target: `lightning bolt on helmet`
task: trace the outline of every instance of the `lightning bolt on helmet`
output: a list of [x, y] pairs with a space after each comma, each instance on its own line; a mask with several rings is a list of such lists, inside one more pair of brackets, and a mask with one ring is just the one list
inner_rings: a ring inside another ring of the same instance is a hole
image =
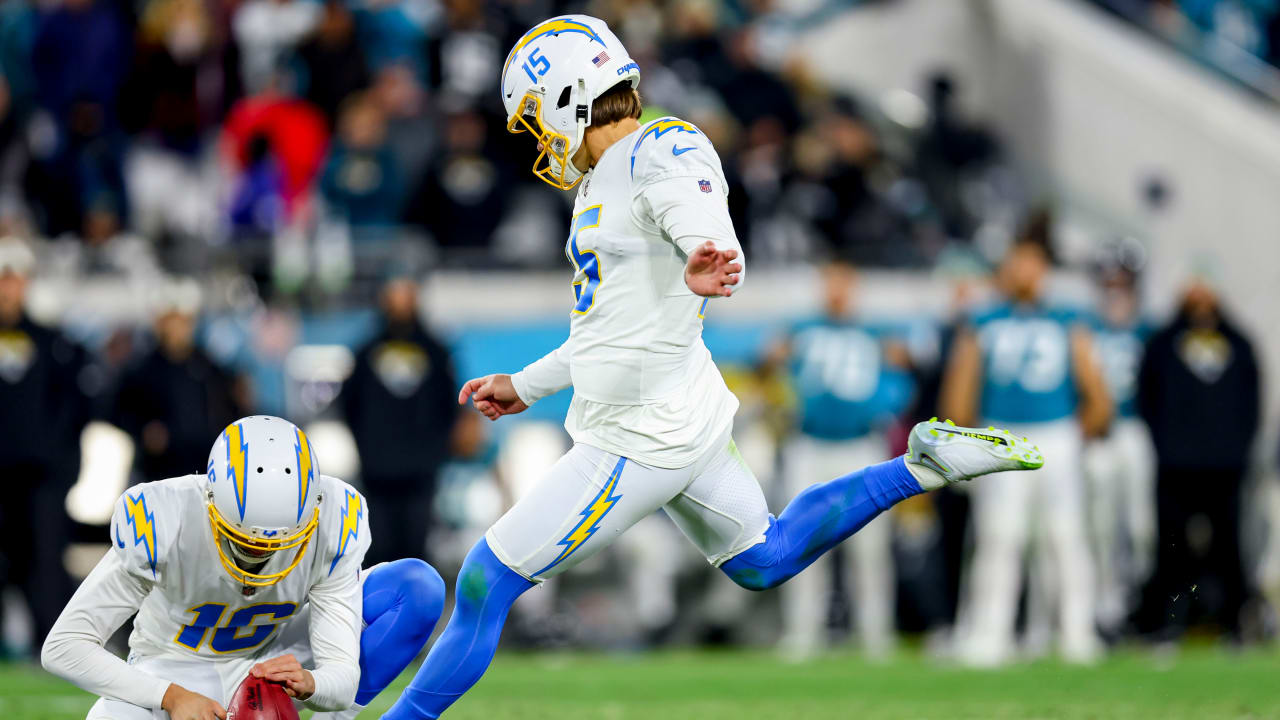
[[[318, 490], [320, 472], [313, 447], [303, 431], [284, 419], [270, 416], [253, 416], [240, 419], [227, 427], [212, 447], [207, 468], [207, 509], [214, 540], [224, 570], [241, 585], [257, 587], [273, 585], [289, 574], [299, 563], [317, 527], [321, 497]], [[296, 551], [289, 559], [288, 550]]]
[[640, 77], [639, 69], [619, 40], [602, 20], [584, 15], [566, 15], [549, 19], [533, 27], [513, 46], [503, 67], [500, 89], [507, 114], [507, 130], [513, 133], [530, 132], [542, 149], [533, 166], [533, 174], [555, 187], [566, 190], [575, 186], [582, 174], [570, 161], [582, 144], [586, 128], [591, 125], [591, 107], [594, 100], [624, 80], [636, 88]]

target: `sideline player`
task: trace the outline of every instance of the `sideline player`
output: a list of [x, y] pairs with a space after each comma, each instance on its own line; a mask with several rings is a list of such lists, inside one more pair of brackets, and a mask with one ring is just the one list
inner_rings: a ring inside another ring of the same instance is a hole
[[1005, 473], [994, 474], [973, 489], [975, 549], [967, 581], [959, 653], [962, 661], [977, 666], [998, 665], [1012, 659], [1024, 550], [1031, 537], [1042, 529], [1045, 542], [1032, 543], [1032, 587], [1027, 636], [1035, 640], [1036, 632], [1048, 627], [1049, 606], [1057, 610], [1061, 654], [1071, 662], [1095, 661], [1101, 649], [1094, 628], [1094, 572], [1087, 539], [1084, 482], [1080, 468], [1083, 434], [1092, 437], [1104, 433], [1113, 408], [1095, 357], [1088, 325], [1079, 313], [1053, 303], [1045, 296], [1050, 257], [1042, 240], [1027, 238], [1015, 241], [999, 268], [1000, 300], [976, 312], [955, 341], [940, 399], [940, 408], [950, 416], [1009, 426], [1019, 435], [1032, 435], [1058, 463], [1028, 479]]
[[[837, 259], [821, 267], [822, 311], [792, 326], [788, 339], [771, 349], [768, 365], [776, 367], [787, 363], [799, 403], [797, 427], [784, 449], [784, 484], [789, 493], [800, 493], [817, 477], [834, 477], [855, 468], [882, 462], [889, 456], [886, 428], [906, 409], [915, 388], [907, 368], [910, 361], [905, 345], [894, 337], [892, 329], [860, 318], [855, 299], [859, 280], [854, 266]], [[892, 517], [885, 515], [869, 522], [844, 547], [844, 577], [851, 594], [854, 623], [863, 650], [872, 658], [883, 658], [893, 649], [895, 586]], [[779, 645], [785, 657], [794, 660], [809, 658], [827, 645], [827, 622], [833, 579], [831, 562], [824, 558], [781, 588], [783, 635]]]
[[[123, 494], [111, 520], [112, 548], [88, 576], [60, 616], [44, 645], [41, 658], [44, 668], [101, 697], [88, 713], [87, 720], [209, 720], [226, 718], [224, 704], [247, 673], [282, 683], [291, 696], [329, 720], [352, 718], [420, 652], [442, 611], [445, 585], [426, 562], [408, 559], [380, 565], [363, 574], [360, 568], [371, 537], [363, 497], [346, 483], [321, 474], [313, 446], [301, 430], [281, 418], [253, 415], [229, 425], [213, 446], [206, 475], [191, 475], [137, 485]], [[128, 662], [107, 651], [102, 645], [136, 611]]]
[[1116, 638], [1138, 603], [1140, 592], [1152, 569], [1156, 539], [1155, 504], [1155, 452], [1146, 423], [1137, 413], [1137, 381], [1147, 341], [1155, 328], [1143, 317], [1138, 289], [1140, 261], [1131, 250], [1133, 240], [1115, 242], [1095, 270], [1101, 297], [1094, 337], [1099, 363], [1115, 405], [1115, 418], [1106, 434], [1086, 443], [1084, 465], [1090, 493], [1090, 516], [1098, 574], [1098, 626], [1111, 638]]
[[709, 298], [730, 296], [743, 278], [742, 252], [728, 215], [725, 180], [714, 148], [695, 126], [670, 116], [640, 125], [639, 68], [602, 20], [571, 14], [547, 20], [523, 35], [508, 56], [500, 83], [511, 132], [529, 132], [540, 147], [533, 173], [558, 189], [579, 188], [566, 253], [574, 267], [571, 333], [565, 344], [515, 375], [492, 375], [467, 381], [459, 395], [491, 419], [523, 411], [537, 400], [572, 385], [575, 392], [565, 425], [576, 444], [473, 546], [460, 571], [452, 618], [412, 683], [384, 718], [436, 718], [480, 678], [492, 659], [509, 607], [525, 590], [578, 564], [661, 506], [710, 562], [743, 587], [760, 591], [783, 583], [894, 503], [915, 494], [992, 471], [1037, 468], [1043, 463], [1038, 450], [1004, 432], [971, 431], [935, 421], [914, 429], [909, 454], [806, 489], [776, 519], [729, 434], [737, 400], [727, 388], [700, 336]]

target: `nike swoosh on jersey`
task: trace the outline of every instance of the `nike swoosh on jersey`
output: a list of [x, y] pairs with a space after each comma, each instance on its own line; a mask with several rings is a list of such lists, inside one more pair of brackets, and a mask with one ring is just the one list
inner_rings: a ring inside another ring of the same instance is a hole
[[672, 151], [673, 156], [678, 156], [686, 152], [697, 149], [696, 146], [690, 146], [681, 148], [677, 146], [673, 146]]

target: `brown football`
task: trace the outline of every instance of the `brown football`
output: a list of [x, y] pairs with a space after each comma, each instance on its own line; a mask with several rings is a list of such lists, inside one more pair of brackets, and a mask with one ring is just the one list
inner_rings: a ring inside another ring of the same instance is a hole
[[227, 707], [227, 720], [299, 720], [299, 715], [293, 704], [292, 700], [285, 691], [282, 685], [248, 675], [242, 682], [234, 693]]

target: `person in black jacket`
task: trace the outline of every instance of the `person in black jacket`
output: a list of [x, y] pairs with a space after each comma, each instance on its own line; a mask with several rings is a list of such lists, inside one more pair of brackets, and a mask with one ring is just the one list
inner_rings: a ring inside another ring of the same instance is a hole
[[1189, 286], [1174, 320], [1149, 339], [1139, 374], [1138, 404], [1140, 413], [1149, 425], [1157, 454], [1157, 518], [1159, 538], [1155, 571], [1145, 591], [1138, 627], [1155, 632], [1158, 639], [1173, 639], [1187, 626], [1192, 603], [1202, 605], [1230, 635], [1237, 635], [1248, 590], [1240, 550], [1241, 487], [1259, 420], [1260, 388], [1259, 371], [1251, 343], [1223, 312], [1216, 294], [1206, 282], [1196, 280]]
[[184, 280], [167, 284], [157, 293], [154, 325], [155, 345], [123, 374], [115, 400], [112, 421], [132, 437], [136, 448], [135, 457], [136, 481], [145, 482], [204, 472], [207, 460], [209, 438], [217, 436], [229, 424], [245, 413], [238, 396], [236, 380], [195, 344], [195, 330], [200, 304], [200, 290], [193, 280]]
[[358, 352], [353, 372], [342, 388], [339, 400], [360, 455], [361, 478], [370, 511], [373, 540], [367, 558], [369, 565], [405, 557], [424, 557], [439, 469], [448, 458], [453, 427], [458, 413], [458, 388], [447, 349], [423, 329], [417, 311], [418, 286], [410, 279], [401, 277], [390, 280], [382, 290], [383, 327], [377, 336]]
[[79, 378], [83, 363], [83, 352], [59, 333], [34, 323], [23, 311], [29, 275], [34, 268], [34, 257], [27, 247], [15, 239], [0, 239], [0, 475], [5, 485], [0, 497], [0, 590], [9, 585], [20, 587], [29, 605], [34, 624], [34, 647], [39, 648], [71, 593], [71, 582], [61, 559], [68, 542], [70, 522], [65, 509], [66, 495], [79, 470], [79, 433], [86, 419], [88, 401], [80, 390]]

